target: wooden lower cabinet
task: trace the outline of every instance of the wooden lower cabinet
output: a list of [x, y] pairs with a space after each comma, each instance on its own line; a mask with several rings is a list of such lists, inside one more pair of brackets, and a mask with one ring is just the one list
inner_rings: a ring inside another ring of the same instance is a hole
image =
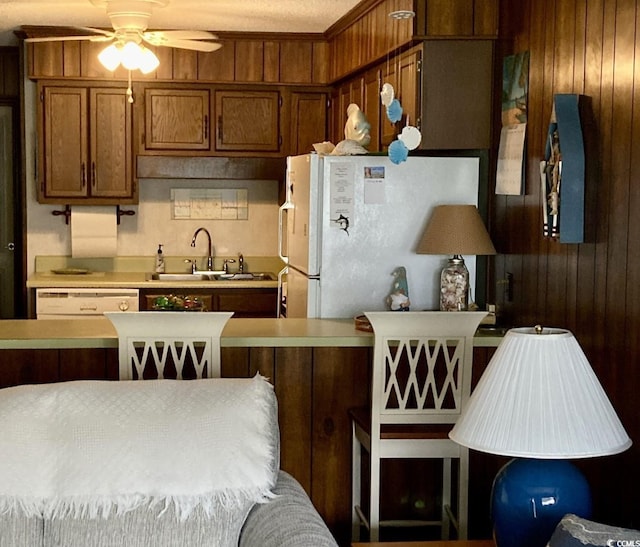
[[[352, 407], [368, 405], [369, 399], [371, 348], [365, 347], [222, 347], [222, 377], [252, 377], [258, 372], [273, 383], [278, 402], [281, 468], [295, 477], [303, 486], [340, 545], [350, 546], [351, 523], [351, 427], [347, 411]], [[0, 350], [0, 386], [88, 379], [117, 380], [117, 348]], [[505, 460], [489, 455], [472, 452], [470, 479], [470, 537], [486, 537], [490, 534], [489, 499], [492, 479]], [[388, 505], [399, 506], [396, 484], [408, 484], [412, 488], [418, 488], [429, 479], [429, 469], [422, 460], [410, 465], [395, 461], [388, 472], [394, 474], [384, 493]], [[480, 376], [494, 349], [475, 348], [473, 384]]]
[[207, 311], [234, 311], [234, 318], [277, 318], [277, 288], [210, 288], [188, 289], [162, 288], [140, 289], [139, 310], [150, 310], [156, 298], [160, 296], [175, 295], [189, 296], [200, 300], [204, 305]]

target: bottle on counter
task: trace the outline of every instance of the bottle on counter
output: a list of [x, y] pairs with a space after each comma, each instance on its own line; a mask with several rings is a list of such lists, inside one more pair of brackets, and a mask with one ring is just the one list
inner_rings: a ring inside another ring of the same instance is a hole
[[163, 252], [162, 247], [164, 246], [161, 244], [159, 244], [156, 257], [155, 266], [155, 272], [158, 273], [164, 273], [165, 271], [165, 264]]

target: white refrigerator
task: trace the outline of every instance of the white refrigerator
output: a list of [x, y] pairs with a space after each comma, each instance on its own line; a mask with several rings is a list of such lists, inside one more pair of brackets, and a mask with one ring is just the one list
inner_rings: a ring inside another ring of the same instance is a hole
[[[280, 276], [280, 293], [286, 303], [283, 313], [286, 317], [331, 318], [352, 318], [365, 312], [389, 309], [386, 300], [395, 278], [392, 274], [397, 267], [405, 267], [411, 310], [436, 310], [439, 306], [440, 273], [449, 257], [416, 254], [415, 250], [434, 206], [440, 204], [478, 204], [479, 157], [441, 157], [411, 156], [404, 163], [394, 164], [385, 156], [322, 156], [307, 154], [287, 158], [286, 202], [281, 206], [279, 244], [281, 258], [287, 265]], [[475, 289], [475, 256], [464, 256], [469, 271], [471, 290]]]

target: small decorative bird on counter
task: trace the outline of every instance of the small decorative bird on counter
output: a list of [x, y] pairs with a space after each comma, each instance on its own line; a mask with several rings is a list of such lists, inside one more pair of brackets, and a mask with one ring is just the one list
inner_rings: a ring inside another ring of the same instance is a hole
[[387, 303], [392, 311], [410, 311], [410, 305], [408, 284], [406, 276], [406, 268], [401, 266], [396, 268], [391, 274], [394, 278], [391, 291], [387, 297]]

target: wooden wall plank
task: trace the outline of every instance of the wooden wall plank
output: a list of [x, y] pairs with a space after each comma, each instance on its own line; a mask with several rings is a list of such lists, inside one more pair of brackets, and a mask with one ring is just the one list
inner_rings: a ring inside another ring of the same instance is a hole
[[55, 382], [59, 381], [58, 370], [58, 352], [45, 349], [40, 350], [36, 349], [18, 349], [14, 350], [2, 350], [2, 380], [0, 383], [0, 388], [26, 384], [33, 384]]
[[[640, 90], [637, 85], [640, 48], [639, 0], [594, 0], [587, 3], [576, 0], [529, 0], [526, 8], [518, 0], [502, 0], [500, 14], [503, 55], [530, 48], [530, 69], [526, 164], [527, 194], [523, 197], [494, 197], [491, 234], [506, 255], [495, 258], [496, 279], [511, 268], [516, 270], [514, 302], [505, 306], [514, 324], [531, 324], [532, 320], [573, 330], [632, 439], [640, 438], [640, 419], [632, 398], [640, 389], [640, 272], [640, 225], [635, 218], [640, 207], [640, 122], [634, 114], [640, 107]], [[588, 242], [577, 245], [565, 245], [542, 238], [539, 214], [543, 197], [538, 180], [538, 163], [542, 159], [554, 93], [575, 93], [587, 95], [591, 120], [584, 120], [587, 163], [586, 213]], [[626, 454], [581, 463], [594, 489], [595, 518], [604, 522], [637, 528], [640, 524], [638, 502], [633, 498], [632, 486], [640, 481], [637, 465], [640, 449], [634, 445]]]
[[280, 45], [280, 81], [286, 83], [310, 83], [312, 78], [312, 42], [284, 41]]
[[296, 478], [310, 495], [311, 491], [311, 433], [312, 429], [311, 412], [312, 390], [312, 365], [313, 361], [311, 348], [276, 348], [276, 368], [274, 376], [275, 389], [279, 407], [279, 420], [281, 435], [281, 468]]
[[264, 53], [263, 57], [264, 61], [264, 70], [263, 81], [277, 83], [281, 81], [281, 46], [279, 42], [271, 41], [264, 41]]
[[235, 41], [226, 40], [221, 40], [222, 48], [215, 51], [206, 53], [202, 52], [198, 52], [198, 79], [201, 81], [222, 81], [233, 82], [234, 78], [235, 60]]
[[108, 377], [106, 354], [104, 349], [94, 348], [79, 349], [67, 350], [63, 349], [59, 350], [59, 381], [90, 380], [101, 380]]
[[263, 56], [264, 48], [263, 41], [244, 41], [236, 43], [235, 56], [235, 81], [258, 82], [262, 82], [263, 78]]
[[371, 355], [370, 348], [315, 348], [314, 353], [313, 386], [314, 398], [312, 406], [313, 424], [313, 451], [311, 497], [314, 505], [321, 513], [341, 544], [348, 544], [350, 533], [351, 500], [349, 495], [338, 497], [332, 495], [332, 489], [329, 485], [349, 485], [351, 480], [351, 424], [348, 413], [350, 407], [365, 407], [370, 403], [369, 392], [371, 381]]

